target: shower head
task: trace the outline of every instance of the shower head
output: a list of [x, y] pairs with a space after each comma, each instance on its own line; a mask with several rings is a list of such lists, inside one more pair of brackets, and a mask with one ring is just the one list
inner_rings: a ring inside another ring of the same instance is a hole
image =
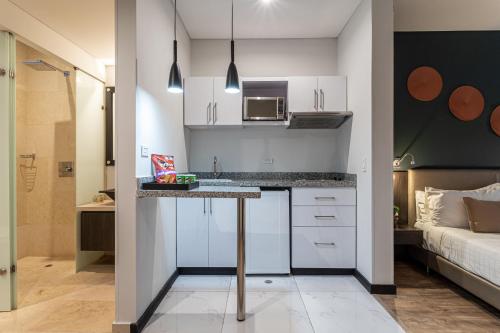
[[70, 75], [69, 71], [65, 71], [58, 68], [40, 59], [35, 59], [37, 60], [27, 60], [23, 61], [24, 64], [35, 70], [40, 71], [59, 71], [63, 73], [66, 78]]

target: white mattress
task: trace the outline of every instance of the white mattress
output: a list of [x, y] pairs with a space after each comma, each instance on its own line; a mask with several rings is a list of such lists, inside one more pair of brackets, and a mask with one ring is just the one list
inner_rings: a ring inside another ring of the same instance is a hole
[[424, 242], [423, 247], [437, 254], [438, 254], [466, 270], [479, 276], [500, 287], [500, 234], [496, 233], [475, 233], [467, 229], [434, 226], [430, 223], [416, 222], [415, 227], [423, 230]]

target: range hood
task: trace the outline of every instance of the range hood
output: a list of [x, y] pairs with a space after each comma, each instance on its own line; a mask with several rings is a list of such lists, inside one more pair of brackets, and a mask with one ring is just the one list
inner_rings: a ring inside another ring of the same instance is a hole
[[328, 112], [322, 111], [320, 112], [294, 112], [289, 114], [289, 122], [288, 129], [335, 129], [340, 127], [345, 121], [353, 116], [353, 113], [349, 111], [345, 112]]

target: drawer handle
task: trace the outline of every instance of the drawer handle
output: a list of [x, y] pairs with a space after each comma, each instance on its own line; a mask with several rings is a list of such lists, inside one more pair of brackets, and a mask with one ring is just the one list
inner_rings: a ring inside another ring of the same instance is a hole
[[335, 220], [336, 218], [336, 217], [332, 215], [333, 216], [315, 216], [316, 219], [321, 220]]
[[333, 242], [314, 242], [315, 245], [318, 246], [324, 245], [329, 246], [333, 246], [337, 245]]
[[323, 197], [319, 196], [321, 197], [315, 197], [315, 200], [335, 200], [336, 198], [332, 196], [333, 197]]

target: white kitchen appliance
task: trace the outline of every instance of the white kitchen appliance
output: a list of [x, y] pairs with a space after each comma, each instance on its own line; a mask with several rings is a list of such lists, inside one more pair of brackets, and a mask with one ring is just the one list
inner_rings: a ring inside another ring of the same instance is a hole
[[252, 199], [247, 200], [246, 217], [246, 274], [290, 274], [290, 229], [289, 206], [289, 190], [277, 190], [267, 191], [263, 189], [261, 199], [252, 200]]

